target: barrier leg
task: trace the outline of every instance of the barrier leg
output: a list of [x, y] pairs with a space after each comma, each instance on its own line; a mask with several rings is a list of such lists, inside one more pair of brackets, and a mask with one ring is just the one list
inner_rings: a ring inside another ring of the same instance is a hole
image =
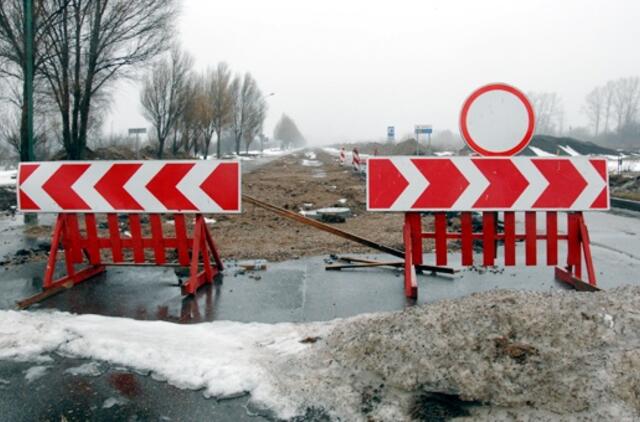
[[412, 248], [413, 244], [411, 224], [407, 221], [405, 221], [403, 232], [405, 251], [404, 276], [405, 296], [408, 298], [417, 298], [417, 278], [413, 258]]
[[[182, 287], [182, 294], [189, 295], [195, 294], [198, 288], [207, 283], [211, 283], [216, 274], [222, 269], [222, 263], [212, 238], [207, 228], [202, 215], [197, 215], [194, 229], [191, 261], [190, 268], [190, 278]], [[216, 265], [212, 268], [210, 260], [209, 253], [210, 251]], [[200, 256], [202, 256], [203, 270], [199, 271]]]
[[[80, 283], [105, 271], [105, 265], [91, 265], [81, 270], [76, 272], [74, 264], [78, 255], [82, 253], [79, 241], [79, 233], [70, 233], [69, 221], [69, 215], [63, 214], [59, 214], [57, 219], [53, 234], [52, 243], [48, 259], [43, 282], [43, 289], [48, 289], [64, 285], [70, 286]], [[67, 271], [67, 275], [55, 280], [53, 278], [57, 261], [57, 254], [60, 242], [64, 243], [65, 258], [65, 263]], [[73, 227], [77, 230], [77, 224]]]
[[[579, 291], [597, 291], [595, 272], [592, 259], [588, 231], [582, 213], [577, 213], [568, 215], [568, 248], [567, 267], [563, 268], [555, 267], [555, 279], [569, 285]], [[582, 280], [582, 253], [584, 253], [585, 262], [589, 281], [588, 283]]]
[[422, 224], [421, 217], [420, 213], [414, 212], [405, 213], [405, 224], [408, 224], [410, 227], [411, 241], [412, 259], [414, 265], [419, 265], [423, 264], [423, 252], [422, 229]]

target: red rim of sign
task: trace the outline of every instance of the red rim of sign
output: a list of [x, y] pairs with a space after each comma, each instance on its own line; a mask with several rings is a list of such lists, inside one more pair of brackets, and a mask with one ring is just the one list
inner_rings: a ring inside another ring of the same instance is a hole
[[[511, 156], [516, 154], [526, 147], [530, 141], [533, 135], [535, 122], [534, 111], [532, 106], [528, 99], [521, 91], [514, 87], [503, 83], [493, 83], [484, 86], [473, 92], [464, 102], [460, 116], [460, 126], [463, 137], [471, 149], [485, 156]], [[468, 130], [467, 123], [467, 116], [470, 108], [474, 101], [480, 96], [488, 92], [497, 90], [505, 91], [516, 96], [523, 104], [527, 112], [528, 118], [528, 127], [522, 139], [513, 148], [502, 151], [493, 151], [487, 150], [479, 146], [471, 136]]]

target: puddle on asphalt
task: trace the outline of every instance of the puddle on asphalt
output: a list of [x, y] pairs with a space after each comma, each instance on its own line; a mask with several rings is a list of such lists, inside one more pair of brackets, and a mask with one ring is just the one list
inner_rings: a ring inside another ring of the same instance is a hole
[[[205, 420], [228, 421], [265, 421], [270, 419], [258, 409], [247, 406], [248, 396], [222, 400], [208, 399], [203, 396], [201, 391], [180, 390], [162, 381], [157, 381], [147, 374], [140, 374], [121, 367], [115, 367], [105, 363], [54, 356], [52, 362], [46, 363], [47, 369], [39, 378], [29, 383], [25, 382], [25, 376], [36, 364], [28, 362], [16, 362], [0, 361], [0, 414], [3, 420], [150, 420]], [[78, 374], [73, 370], [89, 364], [99, 367], [99, 371], [88, 374]]]

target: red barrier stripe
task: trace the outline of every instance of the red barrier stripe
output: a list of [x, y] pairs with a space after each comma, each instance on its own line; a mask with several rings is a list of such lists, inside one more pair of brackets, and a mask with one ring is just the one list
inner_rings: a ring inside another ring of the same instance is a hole
[[390, 160], [386, 159], [370, 160], [369, 165], [368, 191], [369, 197], [369, 204], [371, 208], [389, 208], [406, 188], [410, 184], [407, 180]]
[[197, 210], [197, 207], [183, 195], [181, 191], [177, 189], [177, 185], [184, 177], [194, 165], [194, 163], [171, 163], [163, 166], [160, 170], [146, 185], [147, 190], [153, 195], [169, 210], [179, 211], [188, 210]]
[[570, 160], [558, 160], [532, 159], [533, 163], [547, 180], [549, 184], [539, 198], [533, 205], [533, 208], [569, 208], [583, 191], [587, 185], [587, 183]]
[[421, 194], [413, 205], [414, 208], [451, 208], [463, 191], [469, 186], [469, 182], [453, 163], [452, 161], [447, 159], [428, 161], [415, 159], [411, 161], [427, 180], [429, 184], [425, 191]]
[[90, 208], [87, 204], [72, 188], [72, 186], [90, 166], [90, 164], [62, 164], [56, 172], [42, 185], [42, 189], [64, 210], [89, 210]]
[[137, 210], [141, 210], [144, 208], [125, 190], [124, 186], [142, 165], [141, 163], [117, 163], [112, 166], [94, 186], [95, 190], [102, 195], [107, 202], [115, 209]]
[[489, 181], [489, 185], [481, 195], [479, 199], [475, 202], [474, 207], [481, 208], [495, 208], [499, 209], [506, 208], [511, 208], [518, 198], [519, 198], [529, 185], [528, 181], [513, 163], [512, 161], [501, 159], [474, 159], [473, 162], [477, 167]]
[[240, 199], [237, 193], [240, 190], [238, 172], [238, 167], [236, 163], [220, 163], [212, 173], [200, 186], [203, 191], [224, 210], [234, 210], [239, 209], [239, 203]]

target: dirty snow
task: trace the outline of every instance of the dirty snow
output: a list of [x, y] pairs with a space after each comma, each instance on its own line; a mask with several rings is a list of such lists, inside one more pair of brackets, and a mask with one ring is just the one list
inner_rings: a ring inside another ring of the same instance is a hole
[[[475, 420], [508, 420], [514, 413], [525, 420], [633, 420], [640, 417], [640, 287], [626, 287], [599, 293], [493, 291], [396, 312], [366, 315], [323, 323], [273, 324], [218, 322], [188, 325], [64, 313], [0, 311], [0, 357], [6, 359], [34, 357], [52, 353], [106, 361], [146, 372], [179, 388], [202, 389], [207, 396], [227, 397], [250, 391], [253, 403], [272, 409], [277, 416], [285, 418], [303, 414], [309, 408], [324, 409], [330, 417], [345, 420], [406, 420], [416, 396], [425, 392], [450, 394], [479, 404], [468, 408]], [[315, 340], [301, 343], [307, 337]]]

